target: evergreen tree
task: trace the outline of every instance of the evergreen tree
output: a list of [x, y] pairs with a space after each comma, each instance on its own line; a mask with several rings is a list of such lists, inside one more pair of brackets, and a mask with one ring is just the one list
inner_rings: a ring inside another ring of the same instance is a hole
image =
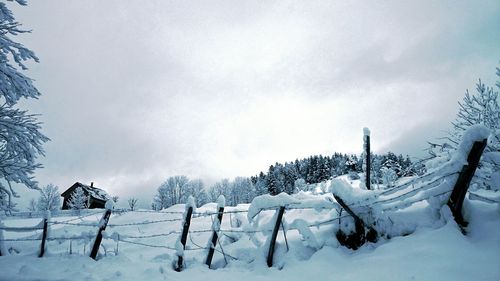
[[87, 205], [88, 201], [88, 198], [84, 191], [81, 187], [77, 187], [73, 192], [70, 197], [70, 199], [68, 202], [68, 207], [79, 212], [80, 210], [85, 209], [89, 206]]

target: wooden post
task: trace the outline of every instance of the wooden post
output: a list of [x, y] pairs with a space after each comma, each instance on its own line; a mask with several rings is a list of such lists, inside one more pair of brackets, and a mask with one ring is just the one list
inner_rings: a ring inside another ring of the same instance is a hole
[[[216, 245], [218, 237], [217, 231], [214, 230], [213, 233], [210, 246], [209, 245], [209, 249], [206, 260], [206, 266], [207, 264], [210, 269], [211, 265], [211, 264], [215, 250]], [[224, 207], [219, 207], [218, 212], [217, 219], [219, 223], [219, 228], [222, 220], [224, 209]]]
[[276, 222], [271, 237], [268, 255], [267, 258], [267, 263], [268, 267], [272, 267], [273, 263], [273, 259], [275, 246], [277, 236], [281, 223], [285, 208], [284, 206], [281, 206], [278, 210]]
[[102, 241], [102, 232], [105, 230], [109, 220], [111, 213], [111, 209], [107, 209], [100, 221], [100, 226], [95, 239], [93, 247], [89, 256], [95, 260], [96, 260], [97, 255], [100, 245]]
[[344, 233], [339, 229], [336, 235], [339, 242], [343, 245], [347, 247], [355, 250], [365, 243], [366, 240], [373, 242], [377, 241], [378, 234], [376, 230], [371, 227], [368, 227], [368, 235], [365, 234], [365, 229], [367, 228], [361, 218], [355, 214], [343, 200], [337, 195], [333, 194], [334, 197], [341, 207], [354, 219], [355, 223], [355, 233], [348, 235]]
[[4, 248], [4, 243], [3, 226], [4, 226], [2, 221], [0, 219], [0, 256], [4, 255], [3, 254]]
[[468, 224], [464, 219], [462, 214], [462, 210], [463, 202], [471, 181], [478, 166], [480, 158], [487, 144], [487, 139], [480, 141], [476, 141], [473, 145], [469, 153], [467, 160], [468, 164], [464, 165], [459, 175], [456, 183], [451, 194], [449, 199], [447, 203], [457, 223], [462, 227], [466, 227]]
[[366, 162], [366, 167], [365, 176], [366, 176], [365, 180], [365, 184], [368, 190], [372, 189], [371, 188], [371, 174], [370, 176], [371, 166], [370, 139], [370, 135], [366, 135], [364, 136], [365, 140], [365, 144]]
[[[183, 249], [185, 249], [185, 246], [187, 241], [187, 237], [190, 225], [192, 215], [193, 211], [193, 207], [189, 206], [191, 207], [188, 207], [184, 222], [183, 227], [182, 235], [180, 241], [182, 245]], [[183, 269], [183, 265], [184, 259], [183, 261], [183, 256], [178, 254], [178, 259], [177, 264], [174, 269], [175, 269], [175, 271], [179, 272]]]
[[40, 250], [39, 257], [43, 257], [43, 256], [45, 252], [46, 242], [48, 231], [48, 221], [50, 216], [50, 212], [48, 210], [47, 213], [44, 218], [43, 221], [43, 230], [41, 244]]

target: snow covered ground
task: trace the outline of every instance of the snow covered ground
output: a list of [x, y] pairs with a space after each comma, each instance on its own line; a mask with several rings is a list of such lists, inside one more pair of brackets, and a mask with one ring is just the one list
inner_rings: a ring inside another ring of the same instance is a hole
[[[284, 217], [289, 251], [286, 246], [282, 230], [279, 234], [274, 268], [268, 268], [266, 264], [269, 231], [273, 224], [274, 210], [262, 211], [253, 218], [240, 210], [248, 210], [249, 204], [226, 208], [232, 214], [225, 214], [221, 228], [223, 233], [221, 242], [228, 264], [220, 252], [216, 252], [213, 264], [216, 270], [209, 269], [204, 263], [206, 255], [206, 246], [211, 236], [210, 229], [215, 215], [203, 216], [207, 212], [215, 212], [217, 206], [214, 202], [198, 208], [192, 220], [185, 256], [187, 269], [179, 273], [172, 270], [172, 263], [176, 260], [175, 243], [180, 234], [184, 205], [177, 205], [161, 212], [148, 211], [116, 213], [111, 217], [98, 262], [88, 257], [90, 245], [97, 230], [96, 225], [102, 215], [102, 211], [80, 219], [72, 216], [61, 216], [52, 218], [53, 222], [77, 223], [86, 225], [52, 224], [49, 237], [88, 238], [81, 240], [74, 239], [72, 243], [65, 239], [49, 241], [45, 258], [38, 258], [39, 241], [6, 241], [5, 246], [11, 253], [0, 258], [0, 280], [200, 280], [304, 280], [311, 278], [318, 280], [500, 280], [500, 209], [498, 205], [474, 200], [466, 201], [466, 216], [470, 222], [467, 235], [463, 236], [446, 207], [438, 211], [438, 215], [431, 212], [431, 205], [424, 201], [393, 213], [394, 220], [405, 218], [411, 229], [411, 235], [393, 237], [389, 239], [383, 237], [376, 243], [369, 243], [354, 251], [339, 245], [335, 237], [338, 225], [334, 223], [310, 228], [313, 238], [304, 236], [304, 232], [299, 233], [300, 220], [312, 225], [333, 217], [334, 210], [321, 207], [321, 202], [335, 203], [328, 194], [315, 196], [300, 194], [293, 197], [282, 198], [273, 202], [283, 202], [287, 200], [289, 204], [318, 205], [316, 209], [287, 210]], [[13, 218], [2, 220], [6, 226], [31, 226], [40, 223], [40, 218]], [[26, 237], [37, 238], [40, 234], [36, 233], [5, 232], [5, 240]], [[269, 206], [274, 200], [261, 200], [261, 204], [256, 203], [249, 209]], [[153, 247], [127, 243], [117, 240], [124, 240], [157, 246]], [[132, 238], [173, 232], [169, 235], [146, 238]], [[247, 234], [229, 231], [259, 231]]]

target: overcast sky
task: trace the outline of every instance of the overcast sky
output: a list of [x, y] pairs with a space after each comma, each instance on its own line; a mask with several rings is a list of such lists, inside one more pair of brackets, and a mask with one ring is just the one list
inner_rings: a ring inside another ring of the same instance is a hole
[[439, 137], [455, 116], [458, 102], [480, 77], [491, 85], [495, 82], [495, 69], [500, 58], [500, 1], [158, 1], [64, 1], [32, 1], [25, 7], [12, 7], [23, 27], [34, 31], [19, 38], [40, 57], [40, 64], [31, 64], [27, 75], [37, 80], [36, 85], [43, 94], [39, 100], [26, 102], [22, 106], [40, 114], [44, 133], [52, 139], [46, 146], [45, 168], [36, 172], [40, 184], [55, 183], [62, 191], [77, 181], [95, 184], [120, 197], [140, 196], [143, 205], [149, 205], [156, 188], [169, 176], [183, 174], [211, 183], [224, 177], [251, 176], [275, 163], [320, 154], [361, 153], [363, 126], [372, 130], [372, 146], [375, 152], [392, 151], [421, 157], [427, 140]]

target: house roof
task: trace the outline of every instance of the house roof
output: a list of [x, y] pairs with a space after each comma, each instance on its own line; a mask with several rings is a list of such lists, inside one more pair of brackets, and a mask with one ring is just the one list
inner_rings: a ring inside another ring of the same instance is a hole
[[110, 200], [111, 198], [105, 191], [101, 189], [96, 187], [92, 187], [88, 185], [83, 184], [79, 182], [77, 182], [74, 184], [64, 192], [60, 195], [63, 197], [67, 197], [66, 196], [73, 192], [73, 190], [79, 187], [80, 187], [86, 191], [89, 195], [95, 199], [105, 201]]

